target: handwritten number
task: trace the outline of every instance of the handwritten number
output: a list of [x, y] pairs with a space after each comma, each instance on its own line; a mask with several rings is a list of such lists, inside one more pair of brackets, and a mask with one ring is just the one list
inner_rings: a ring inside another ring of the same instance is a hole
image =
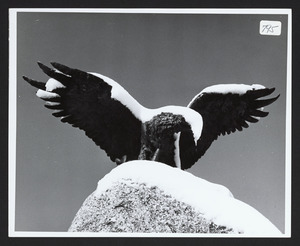
[[274, 29], [278, 27], [278, 26], [267, 25], [263, 25], [263, 27], [262, 32], [265, 33], [274, 33]]

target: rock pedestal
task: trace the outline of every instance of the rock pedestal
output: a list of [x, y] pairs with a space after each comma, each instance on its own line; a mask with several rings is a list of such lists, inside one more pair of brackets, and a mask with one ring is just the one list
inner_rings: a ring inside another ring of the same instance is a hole
[[262, 235], [266, 236], [279, 235], [280, 231], [267, 219], [256, 210], [248, 205], [234, 198], [228, 189], [223, 186], [211, 183], [179, 169], [170, 167], [162, 163], [147, 161], [131, 161], [117, 167], [99, 181], [97, 189], [86, 199], [76, 215], [69, 229], [70, 232], [119, 232], [142, 233], [217, 233]]

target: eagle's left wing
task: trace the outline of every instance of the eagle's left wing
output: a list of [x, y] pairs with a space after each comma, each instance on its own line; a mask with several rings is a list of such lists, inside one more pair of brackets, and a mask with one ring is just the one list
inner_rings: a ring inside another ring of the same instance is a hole
[[73, 69], [57, 63], [51, 63], [55, 70], [39, 63], [40, 67], [50, 78], [47, 83], [39, 82], [28, 78], [24, 76], [23, 78], [34, 87], [38, 88], [37, 96], [46, 101], [45, 107], [56, 111], [52, 115], [61, 118], [61, 122], [66, 122], [84, 131], [88, 137], [92, 139], [97, 145], [104, 149], [112, 161], [120, 162], [126, 156], [127, 161], [137, 159], [140, 151], [141, 123], [138, 114], [143, 108], [130, 94], [116, 82], [104, 76], [85, 72], [77, 69]]
[[[218, 136], [232, 133], [236, 131], [236, 130], [241, 131], [249, 126], [248, 122], [253, 123], [258, 122], [259, 117], [266, 117], [269, 113], [262, 111], [262, 108], [274, 102], [279, 96], [268, 99], [258, 100], [261, 98], [269, 95], [274, 92], [275, 88], [266, 88], [260, 85], [225, 84], [208, 87], [198, 94], [194, 98], [187, 106], [201, 114], [203, 121], [203, 127], [201, 136], [197, 143], [196, 150], [192, 150], [181, 153], [182, 162], [186, 164], [184, 168], [188, 168], [196, 162], [205, 152], [210, 146], [213, 141], [217, 139]], [[187, 143], [188, 139], [181, 139], [182, 149]]]

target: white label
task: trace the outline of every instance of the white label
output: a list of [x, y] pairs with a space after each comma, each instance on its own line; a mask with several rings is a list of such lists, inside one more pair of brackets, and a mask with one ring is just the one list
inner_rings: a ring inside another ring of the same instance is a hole
[[264, 20], [260, 21], [260, 34], [263, 35], [268, 35], [279, 36], [281, 33], [281, 22], [279, 21], [271, 21]]

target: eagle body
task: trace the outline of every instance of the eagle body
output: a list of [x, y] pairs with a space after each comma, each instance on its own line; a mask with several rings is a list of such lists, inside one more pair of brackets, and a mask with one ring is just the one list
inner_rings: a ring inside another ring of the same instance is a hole
[[37, 96], [46, 101], [45, 107], [54, 110], [53, 116], [61, 118], [62, 122], [68, 123], [75, 127], [85, 131], [86, 135], [94, 141], [96, 145], [105, 150], [110, 159], [118, 164], [131, 160], [141, 159], [158, 161], [174, 167], [185, 169], [190, 168], [206, 151], [218, 136], [232, 133], [248, 127], [248, 122], [255, 123], [260, 118], [269, 115], [261, 109], [274, 102], [279, 96], [267, 99], [260, 99], [274, 92], [274, 88], [266, 88], [261, 85], [240, 85], [236, 84], [218, 85], [207, 87], [194, 97], [187, 107], [179, 106], [166, 106], [155, 109], [150, 109], [143, 106], [128, 93], [120, 84], [109, 78], [97, 73], [90, 73], [68, 67], [58, 63], [51, 63], [54, 69], [39, 63], [40, 68], [51, 78], [45, 83], [23, 77], [27, 82], [38, 89]]
[[[168, 165], [175, 167], [181, 167], [180, 153], [178, 144], [180, 141], [180, 135], [185, 132], [189, 132], [192, 140], [196, 134], [193, 133], [191, 126], [186, 120], [184, 116], [179, 114], [174, 114], [167, 111], [154, 116], [152, 119], [144, 123], [142, 133], [141, 143], [142, 147], [139, 159], [154, 160], [164, 163], [168, 163]], [[196, 136], [195, 146], [198, 139]]]

